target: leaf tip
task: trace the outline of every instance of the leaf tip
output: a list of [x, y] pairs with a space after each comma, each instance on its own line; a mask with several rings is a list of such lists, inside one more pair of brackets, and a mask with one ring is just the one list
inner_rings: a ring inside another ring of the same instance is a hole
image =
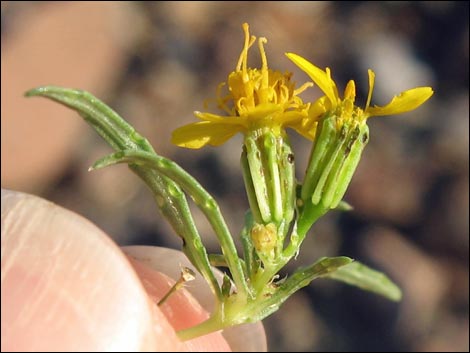
[[28, 90], [24, 94], [25, 97], [30, 97], [40, 95], [44, 89], [44, 87], [39, 87]]
[[401, 289], [397, 286], [395, 286], [395, 288], [389, 292], [387, 298], [392, 301], [396, 302], [400, 302], [402, 300], [403, 294]]
[[335, 209], [339, 211], [349, 212], [355, 209], [354, 208], [351, 204], [343, 200], [341, 200], [338, 204]]
[[92, 165], [88, 168], [88, 170], [89, 172], [104, 168], [104, 166], [105, 168], [108, 164], [106, 160], [106, 157], [103, 158], [97, 161]]

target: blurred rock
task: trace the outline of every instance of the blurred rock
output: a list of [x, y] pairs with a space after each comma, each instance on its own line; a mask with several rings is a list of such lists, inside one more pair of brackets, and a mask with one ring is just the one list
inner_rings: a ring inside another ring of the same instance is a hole
[[403, 291], [403, 297], [400, 309], [400, 317], [397, 327], [411, 342], [425, 334], [435, 325], [436, 316], [443, 301], [448, 294], [447, 289], [450, 283], [450, 276], [439, 262], [425, 253], [415, 246], [400, 234], [390, 229], [379, 227], [370, 230], [363, 240], [363, 246], [368, 256], [396, 281]]
[[23, 14], [19, 13], [16, 20], [28, 26], [14, 26], [2, 40], [2, 58], [1, 71], [2, 75], [1, 142], [2, 186], [17, 190], [35, 192], [42, 189], [52, 180], [62, 173], [70, 162], [82, 136], [90, 132], [76, 113], [43, 99], [26, 99], [22, 96], [26, 90], [39, 86], [50, 84], [87, 90], [102, 98], [112, 87], [125, 62], [126, 50], [132, 37], [134, 26], [130, 26], [133, 17], [129, 4], [104, 2], [84, 3], [59, 2], [55, 3], [30, 4], [34, 9]]
[[[311, 347], [317, 346], [327, 333], [327, 329], [316, 316], [314, 311], [309, 304], [309, 300], [305, 294], [298, 292], [286, 302], [281, 309], [265, 320], [265, 326], [268, 331], [272, 330], [278, 334], [268, 335], [268, 347], [270, 351], [277, 352], [283, 351], [283, 347], [288, 347], [289, 351], [294, 352], [309, 351]], [[291, 315], [294, 311], [296, 315]], [[291, 333], [286, 336], [286, 332]]]

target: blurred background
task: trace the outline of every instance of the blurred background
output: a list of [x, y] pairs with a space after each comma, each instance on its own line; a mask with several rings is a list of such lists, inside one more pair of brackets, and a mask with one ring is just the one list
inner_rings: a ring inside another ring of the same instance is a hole
[[[298, 53], [321, 67], [329, 66], [341, 90], [349, 79], [356, 79], [359, 102], [366, 102], [368, 67], [377, 73], [373, 104], [384, 104], [400, 91], [418, 86], [433, 86], [436, 95], [414, 113], [370, 120], [371, 139], [345, 198], [356, 208], [350, 213], [332, 212], [315, 225], [298, 258], [284, 273], [315, 261], [320, 256], [348, 255], [385, 272], [403, 288], [404, 299], [398, 304], [342, 284], [319, 280], [296, 294], [265, 322], [270, 351], [469, 351], [469, 343], [469, 45], [469, 2], [263, 2], [7, 2], [1, 3], [1, 187], [37, 194], [88, 218], [113, 237], [119, 245], [140, 244], [180, 248], [180, 242], [159, 214], [145, 185], [122, 165], [91, 173], [86, 170], [97, 159], [111, 150], [74, 112], [44, 99], [22, 97], [27, 89], [46, 84], [85, 89], [105, 101], [149, 139], [159, 154], [172, 158], [196, 177], [218, 200], [233, 234], [239, 233], [247, 203], [239, 165], [241, 135], [221, 147], [187, 151], [170, 144], [171, 130], [195, 120], [193, 110], [204, 110], [203, 100], [214, 97], [216, 88], [235, 67], [243, 42], [242, 22], [249, 22], [252, 34], [269, 38], [266, 47], [270, 68], [293, 71], [295, 80], [301, 85], [308, 78], [283, 56], [286, 51]], [[297, 165], [297, 177], [301, 180], [311, 144], [292, 133]], [[208, 249], [218, 252], [211, 229], [198, 212], [194, 213]], [[306, 101], [318, 97], [320, 90], [313, 88], [302, 94]], [[254, 49], [250, 65], [259, 67], [259, 57]]]

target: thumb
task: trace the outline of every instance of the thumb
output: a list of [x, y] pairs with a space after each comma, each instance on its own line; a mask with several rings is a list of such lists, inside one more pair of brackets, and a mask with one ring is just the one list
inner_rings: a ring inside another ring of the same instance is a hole
[[[192, 347], [179, 341], [173, 328], [159, 308], [150, 300], [132, 266], [117, 246], [99, 229], [81, 216], [34, 196], [1, 189], [1, 205], [1, 347], [3, 351], [136, 351], [146, 350], [175, 351], [187, 350]], [[201, 349], [227, 350], [228, 346], [218, 333], [210, 339], [210, 345], [203, 340], [197, 347]], [[155, 282], [166, 279], [154, 277]]]

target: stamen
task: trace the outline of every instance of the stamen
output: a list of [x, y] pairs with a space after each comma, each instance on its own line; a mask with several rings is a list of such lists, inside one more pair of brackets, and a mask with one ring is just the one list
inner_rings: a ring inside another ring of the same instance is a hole
[[241, 69], [242, 73], [243, 81], [245, 82], [249, 80], [247, 73], [247, 69], [248, 51], [251, 46], [252, 46], [256, 39], [254, 35], [250, 37], [249, 30], [249, 25], [246, 23], [243, 24], [243, 28], [245, 35], [245, 39], [244, 46], [241, 53], [237, 64], [236, 71], [240, 71]]
[[246, 23], [245, 22], [242, 26], [243, 30], [245, 34], [245, 39], [243, 48], [241, 53], [236, 67], [236, 71], [240, 71], [243, 61], [247, 62], [246, 61], [246, 59], [249, 42], [250, 37], [249, 32], [249, 25]]
[[259, 46], [260, 54], [262, 62], [262, 66], [261, 70], [262, 78], [261, 87], [263, 88], [267, 88], [269, 84], [268, 66], [267, 61], [266, 54], [264, 48], [264, 43], [267, 43], [267, 39], [263, 37], [260, 37], [258, 43], [259, 41]]
[[307, 82], [295, 90], [293, 91], [293, 95], [296, 96], [305, 91], [307, 88], [312, 87], [315, 85], [311, 82]]
[[[273, 87], [269, 87], [267, 91], [268, 91], [268, 96], [267, 101], [270, 102], [275, 103], [279, 103], [279, 97], [278, 93]], [[282, 92], [279, 92], [281, 96], [282, 98]]]
[[241, 97], [236, 103], [236, 109], [241, 117], [242, 113], [247, 109], [245, 109], [245, 105], [246, 97]]
[[229, 114], [231, 114], [232, 110], [227, 106], [226, 101], [227, 103], [230, 99], [230, 95], [222, 96], [222, 89], [226, 84], [226, 82], [223, 82], [219, 84], [216, 91], [216, 95], [217, 99], [218, 107], [223, 110]]
[[281, 84], [278, 90], [279, 92], [279, 96], [277, 101], [275, 102], [278, 103], [282, 103], [280, 104], [286, 103], [289, 99], [289, 90], [287, 86], [283, 84]]

